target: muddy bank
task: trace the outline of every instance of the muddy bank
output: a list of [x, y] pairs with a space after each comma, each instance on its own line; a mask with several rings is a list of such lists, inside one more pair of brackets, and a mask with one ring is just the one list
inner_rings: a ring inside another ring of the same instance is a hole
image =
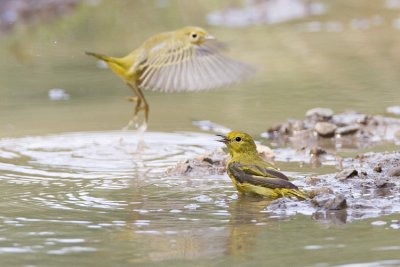
[[312, 152], [322, 154], [326, 151], [335, 151], [340, 148], [347, 148], [354, 149], [370, 147], [382, 142], [393, 142], [400, 145], [400, 118], [385, 117], [380, 115], [369, 115], [351, 111], [335, 114], [331, 109], [325, 108], [315, 108], [306, 112], [304, 120], [298, 120], [292, 119], [269, 128], [262, 136], [269, 139], [277, 146], [289, 146], [298, 149], [306, 149]]
[[280, 199], [272, 202], [267, 209], [269, 212], [287, 216], [296, 213], [300, 213], [313, 216], [315, 219], [322, 220], [332, 221], [336, 223], [342, 223], [354, 220], [381, 216], [400, 212], [400, 152], [394, 152], [392, 153], [369, 153], [353, 158], [347, 158], [343, 160], [341, 169], [336, 173], [296, 179], [297, 185], [308, 191], [312, 198], [310, 201], [301, 203], [288, 199]]
[[[355, 220], [382, 216], [400, 212], [400, 151], [391, 153], [369, 153], [353, 158], [344, 158], [337, 166], [339, 170], [335, 173], [323, 175], [293, 177], [293, 182], [310, 195], [310, 200], [300, 202], [296, 200], [284, 198], [273, 201], [267, 206], [265, 212], [282, 217], [300, 214], [311, 216], [316, 220], [339, 224]], [[227, 156], [222, 150], [218, 150], [180, 163], [168, 171], [168, 175], [181, 175], [190, 176], [224, 174]]]

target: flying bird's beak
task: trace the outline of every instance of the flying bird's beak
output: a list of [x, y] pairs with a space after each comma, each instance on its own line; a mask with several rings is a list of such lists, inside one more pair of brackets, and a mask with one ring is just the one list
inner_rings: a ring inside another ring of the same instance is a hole
[[222, 139], [216, 141], [221, 142], [226, 144], [231, 140], [229, 139], [225, 136], [223, 135], [218, 135], [220, 134], [216, 135], [222, 138]]
[[208, 34], [205, 38], [207, 40], [215, 40], [216, 38], [212, 35]]

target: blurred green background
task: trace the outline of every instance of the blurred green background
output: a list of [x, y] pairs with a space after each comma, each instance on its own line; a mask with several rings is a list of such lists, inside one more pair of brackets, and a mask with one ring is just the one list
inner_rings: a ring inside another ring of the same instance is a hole
[[[188, 25], [197, 25], [205, 28], [230, 47], [229, 56], [254, 65], [258, 68], [257, 74], [248, 81], [232, 88], [200, 93], [181, 93], [167, 94], [156, 92], [144, 92], [151, 106], [149, 131], [164, 131], [195, 130], [191, 120], [210, 120], [232, 128], [242, 129], [252, 133], [260, 133], [273, 124], [291, 117], [301, 118], [307, 109], [318, 106], [329, 107], [338, 112], [349, 109], [372, 114], [384, 113], [386, 107], [400, 103], [400, 54], [398, 21], [400, 11], [387, 3], [393, 1], [369, 1], [355, 0], [314, 2], [323, 5], [325, 11], [320, 15], [311, 15], [272, 24], [260, 23], [241, 27], [230, 27], [226, 25], [207, 25], [207, 16], [213, 12], [226, 12], [234, 8], [238, 10], [245, 8], [241, 1], [176, 0], [166, 1], [78, 1], [68, 0], [72, 3], [66, 11], [48, 18], [45, 12], [33, 15], [34, 19], [16, 22], [11, 29], [1, 35], [0, 54], [0, 136], [15, 136], [73, 131], [113, 130], [122, 128], [130, 118], [133, 106], [123, 98], [132, 94], [124, 84], [108, 70], [97, 68], [95, 60], [82, 54], [87, 50], [118, 56], [125, 55], [155, 33], [176, 29]], [[66, 101], [51, 101], [48, 97], [49, 89], [61, 88], [70, 98]], [[250, 6], [258, 1], [247, 1]]]

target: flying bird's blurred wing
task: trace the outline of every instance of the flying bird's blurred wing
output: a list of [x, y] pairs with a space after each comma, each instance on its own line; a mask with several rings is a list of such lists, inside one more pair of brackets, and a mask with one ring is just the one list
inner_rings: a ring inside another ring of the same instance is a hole
[[227, 86], [241, 81], [254, 72], [254, 69], [250, 66], [228, 58], [221, 54], [224, 45], [214, 40], [208, 40], [200, 45], [193, 45], [192, 43], [169, 39], [163, 42], [154, 47], [150, 50], [146, 59], [141, 65], [142, 69], [139, 82], [139, 86], [144, 89], [168, 92], [193, 91], [197, 91], [213, 89]]

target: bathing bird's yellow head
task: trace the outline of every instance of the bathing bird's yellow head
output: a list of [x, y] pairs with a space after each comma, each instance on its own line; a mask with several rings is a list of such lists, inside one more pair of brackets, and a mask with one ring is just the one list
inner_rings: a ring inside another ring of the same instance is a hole
[[242, 132], [236, 131], [232, 131], [225, 136], [223, 135], [217, 135], [223, 138], [217, 141], [219, 141], [225, 143], [228, 149], [231, 156], [233, 157], [243, 155], [252, 155], [257, 154], [256, 145], [253, 139], [249, 134]]

